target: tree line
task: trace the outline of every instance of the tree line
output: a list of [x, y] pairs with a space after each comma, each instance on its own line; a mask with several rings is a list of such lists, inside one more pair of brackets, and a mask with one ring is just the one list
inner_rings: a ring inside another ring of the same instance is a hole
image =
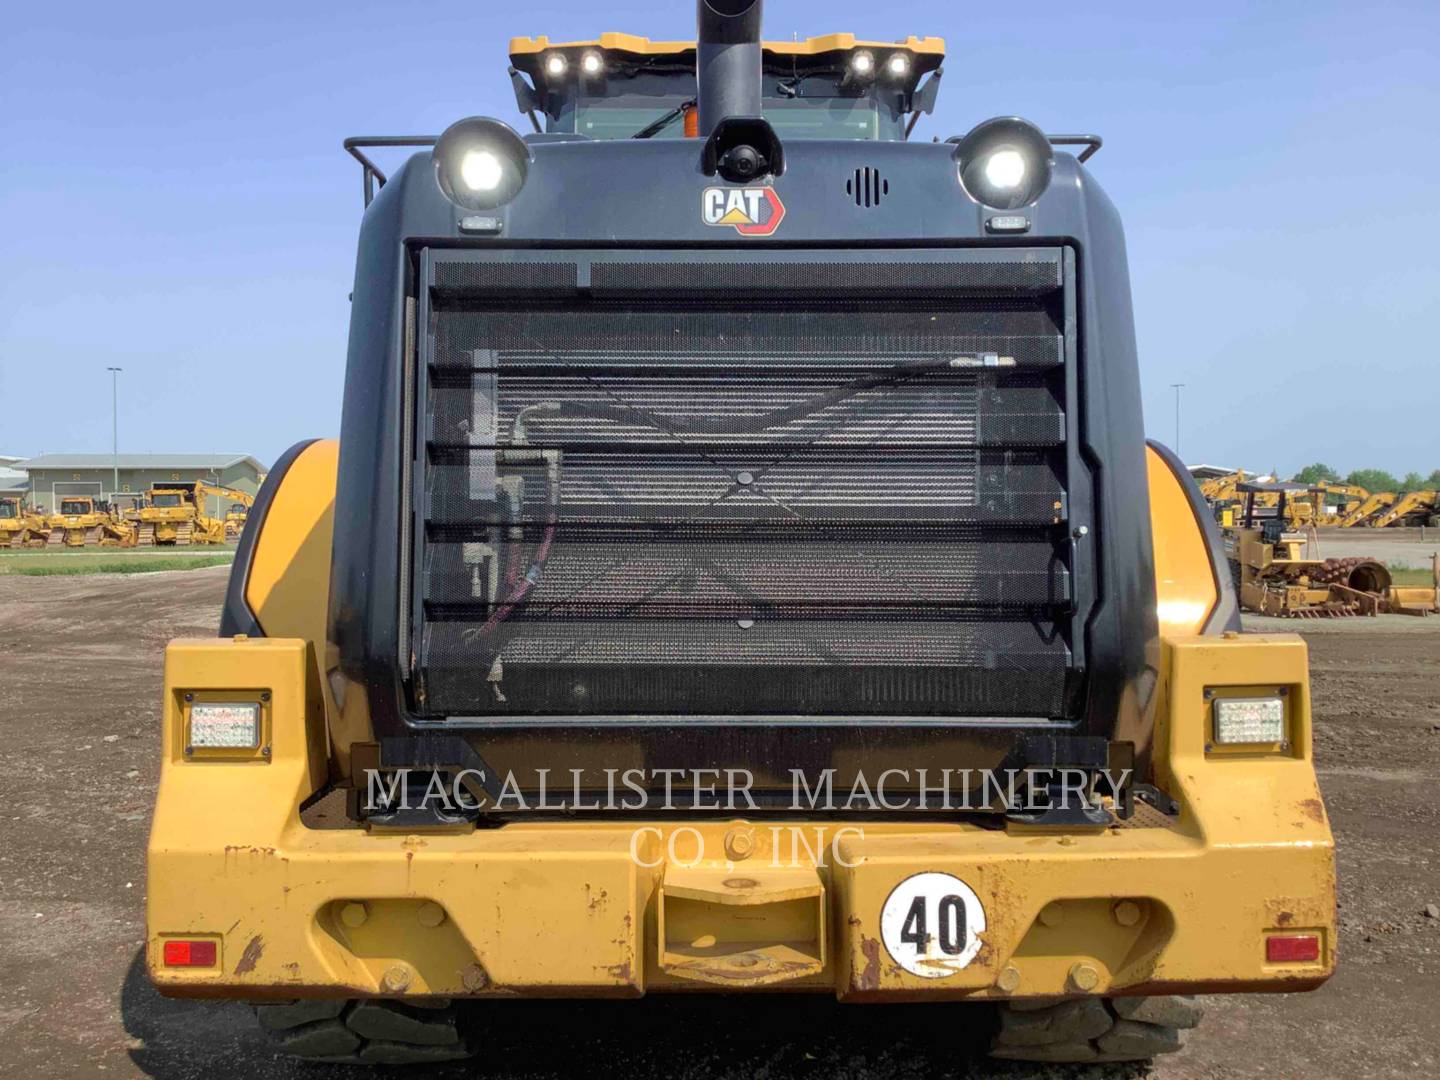
[[1336, 470], [1323, 463], [1317, 462], [1302, 468], [1291, 479], [1296, 482], [1314, 484], [1323, 482], [1344, 484], [1363, 488], [1371, 492], [1390, 492], [1403, 493], [1426, 490], [1440, 490], [1440, 469], [1433, 470], [1427, 477], [1413, 471], [1406, 474], [1402, 480], [1387, 471], [1379, 469], [1356, 469], [1343, 476]]

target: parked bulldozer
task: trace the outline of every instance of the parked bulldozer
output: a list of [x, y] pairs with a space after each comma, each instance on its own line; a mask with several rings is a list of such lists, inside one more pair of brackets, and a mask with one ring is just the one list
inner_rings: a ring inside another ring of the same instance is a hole
[[[708, 992], [765, 1003], [775, 991], [865, 1003], [931, 1003], [1001, 1058], [1087, 1062], [1143, 1059], [1177, 1050], [1203, 1011], [1192, 994], [1312, 990], [1334, 971], [1336, 934], [1333, 844], [1313, 765], [1306, 644], [1298, 635], [1244, 635], [1218, 528], [1176, 455], [1146, 440], [1123, 229], [1087, 163], [1101, 142], [1001, 116], [947, 141], [908, 138], [940, 89], [941, 41], [761, 40], [761, 0], [699, 0], [697, 41], [516, 39], [510, 81], [536, 135], [484, 116], [458, 120], [437, 137], [352, 139], [369, 202], [360, 227], [340, 439], [298, 443], [270, 471], [237, 549], [218, 638], [177, 639], [166, 649], [160, 780], [148, 851], [146, 970], [165, 995], [249, 1001], [278, 1052], [335, 1062], [425, 1062], [479, 1053], [500, 1001]], [[404, 163], [381, 171], [366, 154], [410, 144]]]
[[[1290, 496], [1305, 493], [1310, 489], [1297, 483], [1246, 481], [1237, 486], [1246, 506], [1237, 525], [1224, 531], [1225, 548], [1242, 609], [1271, 616], [1309, 618], [1380, 614], [1392, 583], [1388, 569], [1377, 560], [1362, 558], [1311, 559], [1305, 557], [1306, 537], [1287, 535], [1287, 504]], [[1257, 504], [1261, 497], [1275, 500], [1275, 509], [1263, 515]]]
[[138, 512], [138, 545], [146, 547], [171, 545], [184, 546], [195, 544], [221, 544], [227, 542], [228, 516], [216, 517], [205, 513], [205, 500], [210, 497], [230, 500], [234, 503], [249, 507], [254, 498], [244, 491], [200, 482], [187, 485], [164, 484], [153, 486], [146, 496], [145, 504]]
[[99, 545], [105, 532], [105, 526], [110, 523], [109, 513], [90, 496], [61, 496], [56, 513], [50, 516], [47, 545], [51, 547], [79, 547]]
[[48, 521], [44, 516], [25, 506], [19, 497], [0, 497], [0, 548], [15, 549], [44, 546], [50, 531]]
[[238, 542], [247, 521], [250, 502], [238, 501], [231, 503], [226, 512], [224, 519], [224, 536], [227, 543]]

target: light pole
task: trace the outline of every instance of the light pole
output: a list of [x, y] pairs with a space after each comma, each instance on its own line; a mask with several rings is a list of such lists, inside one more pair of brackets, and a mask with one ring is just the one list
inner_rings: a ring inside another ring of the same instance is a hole
[[118, 475], [118, 375], [124, 368], [114, 366], [110, 366], [106, 368], [112, 375], [112, 463], [113, 469], [112, 496], [119, 490]]
[[1183, 383], [1170, 384], [1175, 391], [1175, 452], [1178, 458], [1180, 455], [1180, 427], [1181, 405], [1181, 390], [1187, 385]]

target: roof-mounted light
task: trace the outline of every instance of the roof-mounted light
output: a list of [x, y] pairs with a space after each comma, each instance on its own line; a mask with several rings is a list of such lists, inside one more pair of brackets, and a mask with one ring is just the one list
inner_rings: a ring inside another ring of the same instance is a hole
[[849, 65], [851, 75], [860, 79], [867, 79], [873, 76], [875, 71], [875, 59], [872, 53], [867, 50], [858, 50], [851, 55]]
[[588, 50], [582, 56], [580, 65], [582, 73], [589, 77], [595, 77], [603, 74], [605, 67], [605, 61], [602, 53], [596, 50]]
[[911, 59], [908, 53], [902, 52], [897, 52], [890, 55], [886, 63], [886, 72], [893, 79], [904, 79], [909, 75], [911, 68]]
[[569, 65], [568, 58], [562, 53], [551, 53], [544, 59], [544, 70], [547, 77], [552, 80], [559, 80], [564, 78], [568, 71]]
[[530, 155], [528, 147], [512, 128], [500, 121], [484, 117], [470, 117], [452, 125], [440, 136], [433, 153], [437, 183], [449, 201], [466, 210], [489, 210], [508, 202], [518, 194], [526, 180]]

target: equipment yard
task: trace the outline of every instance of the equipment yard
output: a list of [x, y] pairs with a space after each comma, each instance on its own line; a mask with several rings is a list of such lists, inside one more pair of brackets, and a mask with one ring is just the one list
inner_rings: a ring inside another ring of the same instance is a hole
[[[447, 1066], [427, 1075], [654, 1077], [910, 1076], [1413, 1077], [1440, 1073], [1432, 1005], [1440, 996], [1440, 918], [1426, 915], [1427, 905], [1440, 905], [1440, 805], [1440, 704], [1433, 670], [1440, 648], [1440, 618], [1383, 617], [1312, 622], [1251, 620], [1250, 628], [1302, 633], [1311, 647], [1317, 765], [1339, 852], [1340, 964], [1333, 980], [1313, 994], [1210, 997], [1207, 1018], [1182, 1052], [1151, 1067], [1067, 1068], [990, 1062], [983, 1056], [987, 1033], [964, 1031], [965, 1007], [948, 1005], [844, 1007], [821, 995], [755, 1000], [697, 995], [655, 996], [643, 1002], [486, 1002], [482, 1061]], [[217, 567], [153, 576], [0, 577], [0, 727], [7, 735], [9, 776], [0, 876], [0, 1074], [33, 1077], [340, 1077], [344, 1069], [287, 1062], [274, 1055], [243, 1004], [164, 999], [144, 973], [144, 850], [159, 766], [161, 654], [170, 637], [214, 635], [229, 571]]]

